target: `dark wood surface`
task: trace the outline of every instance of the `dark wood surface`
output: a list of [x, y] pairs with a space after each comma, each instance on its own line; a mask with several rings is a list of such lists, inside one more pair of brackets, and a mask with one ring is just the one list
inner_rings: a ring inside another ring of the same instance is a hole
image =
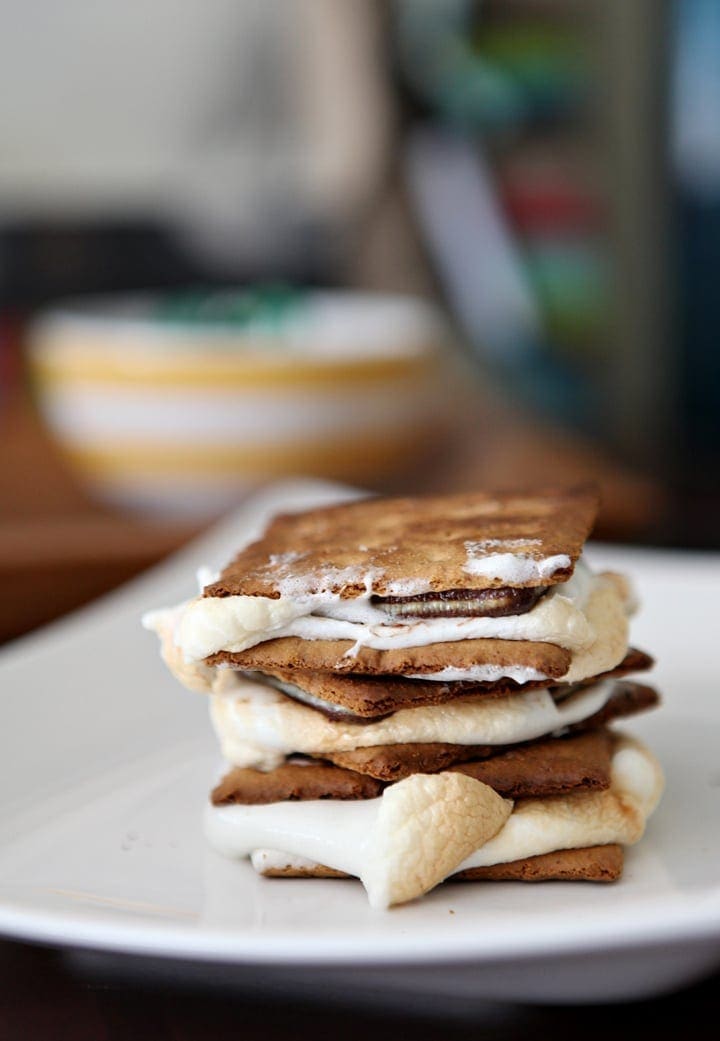
[[0, 407], [0, 590], [0, 642], [12, 639], [94, 599], [132, 577], [182, 545], [199, 530], [197, 525], [151, 524], [112, 513], [87, 498], [39, 420], [26, 394], [19, 387]]
[[0, 941], [0, 1041], [210, 1041], [293, 1041], [300, 1038], [339, 1041], [438, 1041], [626, 1041], [671, 1041], [691, 1035], [694, 1041], [715, 1041], [718, 1033], [716, 1015], [720, 974], [686, 990], [651, 1001], [603, 1006], [549, 1007], [489, 1003], [448, 1009], [421, 1002], [414, 1005], [402, 1003], [389, 1010], [358, 1008], [349, 1003], [316, 1004], [273, 989], [261, 993], [237, 989], [224, 971], [215, 977], [212, 965], [197, 973], [166, 963], [159, 965], [129, 958], [96, 964], [56, 950]]

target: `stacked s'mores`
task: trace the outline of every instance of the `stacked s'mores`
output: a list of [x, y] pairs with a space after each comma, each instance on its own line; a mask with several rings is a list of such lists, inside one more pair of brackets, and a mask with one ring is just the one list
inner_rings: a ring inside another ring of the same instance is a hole
[[211, 794], [206, 823], [207, 838], [221, 854], [251, 858], [256, 871], [268, 876], [318, 877], [355, 876], [363, 881], [373, 906], [385, 907], [415, 898], [444, 880], [616, 880], [622, 872], [624, 847], [638, 841], [662, 791], [662, 772], [650, 751], [634, 738], [612, 731], [607, 724], [658, 704], [655, 690], [627, 677], [652, 665], [650, 657], [628, 645], [628, 616], [633, 606], [629, 582], [616, 573], [594, 573], [581, 555], [598, 507], [593, 491], [584, 488], [521, 493], [486, 493], [415, 499], [369, 499], [275, 518], [260, 539], [245, 548], [197, 598], [176, 608], [150, 613], [145, 623], [159, 633], [164, 660], [185, 687], [210, 694], [211, 715], [227, 768]]

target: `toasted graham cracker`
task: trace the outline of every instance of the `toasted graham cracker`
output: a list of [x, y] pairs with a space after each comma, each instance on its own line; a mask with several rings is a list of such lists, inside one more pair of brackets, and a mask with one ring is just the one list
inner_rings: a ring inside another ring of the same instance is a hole
[[574, 881], [613, 882], [621, 877], [624, 864], [624, 851], [620, 845], [609, 845], [557, 851], [508, 863], [467, 869], [452, 876], [452, 881], [521, 881], [528, 882], [551, 881]]
[[312, 866], [302, 867], [289, 863], [283, 867], [266, 867], [259, 872], [263, 877], [272, 878], [326, 878], [349, 879], [353, 877], [344, 872], [318, 864]]
[[211, 793], [211, 802], [215, 805], [238, 803], [253, 805], [287, 801], [328, 799], [343, 800], [367, 799], [379, 796], [385, 785], [374, 778], [329, 764], [313, 763], [305, 765], [286, 763], [272, 771], [264, 772], [247, 768], [235, 768], [226, 774]]
[[[329, 753], [318, 753], [318, 757], [357, 772], [364, 773], [385, 781], [396, 781], [417, 772], [431, 773], [446, 769], [456, 764], [481, 759], [507, 751], [507, 747], [466, 745], [443, 743], [400, 743]], [[616, 719], [632, 715], [656, 706], [659, 702], [657, 692], [651, 687], [625, 681], [617, 681], [613, 693], [601, 710], [586, 719], [569, 727], [567, 731], [575, 733], [596, 729]]]
[[[614, 882], [621, 877], [624, 857], [622, 846], [610, 845], [563, 850], [493, 866], [467, 869], [450, 877], [453, 881], [566, 881]], [[305, 878], [349, 878], [348, 874], [320, 865], [302, 868], [289, 864], [284, 867], [271, 867], [260, 872], [264, 877]]]
[[610, 787], [610, 769], [612, 742], [609, 731], [602, 729], [563, 739], [553, 739], [510, 749], [504, 753], [481, 760], [450, 767], [454, 771], [459, 772], [483, 782], [505, 797], [513, 798], [558, 795], [577, 790], [602, 790]]
[[[349, 599], [366, 594], [389, 595], [438, 590], [547, 585], [568, 579], [595, 520], [598, 504], [597, 494], [588, 487], [568, 489], [550, 489], [530, 493], [486, 492], [429, 498], [371, 499], [275, 517], [262, 538], [241, 551], [216, 581], [204, 589], [205, 596], [249, 595], [271, 597], [333, 592]], [[511, 553], [541, 561], [554, 556], [567, 556], [571, 563], [549, 575], [512, 583], [467, 572], [469, 543], [475, 556]]]
[[228, 664], [238, 669], [268, 672], [283, 670], [381, 675], [432, 674], [448, 667], [462, 669], [477, 665], [518, 666], [532, 668], [556, 680], [567, 672], [571, 661], [571, 651], [551, 644], [517, 640], [471, 639], [413, 647], [384, 650], [362, 647], [351, 657], [344, 657], [353, 645], [351, 641], [304, 640], [298, 637], [284, 637], [263, 642], [241, 652], [220, 651], [205, 659], [206, 665]]
[[[561, 740], [552, 739], [511, 749], [488, 759], [451, 767], [455, 771], [482, 781], [506, 798], [559, 795], [578, 790], [603, 790], [610, 786], [611, 734], [604, 729]], [[232, 769], [210, 795], [213, 805], [236, 803], [248, 805], [293, 800], [310, 800], [330, 798], [340, 800], [376, 798], [386, 786], [385, 782], [329, 764], [297, 765], [287, 763], [269, 772], [238, 768]]]
[[447, 769], [455, 764], [487, 757], [506, 750], [504, 746], [478, 745], [460, 745], [445, 743], [418, 743], [408, 742], [353, 749], [349, 751], [317, 753], [317, 757], [357, 772], [363, 773], [388, 782], [398, 781], [414, 773], [432, 773]]
[[[268, 674], [307, 693], [352, 712], [355, 716], [369, 719], [383, 717], [403, 709], [445, 703], [449, 701], [472, 701], [555, 686], [556, 681], [550, 678], [521, 684], [506, 678], [493, 682], [480, 683], [473, 681], [447, 682], [427, 681], [396, 676], [342, 674], [282, 669], [269, 669]], [[653, 664], [652, 657], [632, 647], [624, 659], [616, 668], [585, 681], [585, 685], [609, 678], [649, 669]]]

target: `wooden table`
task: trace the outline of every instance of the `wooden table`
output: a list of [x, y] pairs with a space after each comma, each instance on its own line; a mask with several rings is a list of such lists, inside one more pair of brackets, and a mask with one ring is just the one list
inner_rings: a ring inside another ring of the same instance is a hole
[[111, 513], [86, 497], [42, 426], [26, 396], [18, 390], [0, 413], [0, 443], [5, 447], [0, 455], [0, 588], [0, 642], [21, 634], [87, 602], [123, 582], [181, 546], [198, 531], [198, 526], [168, 524], [151, 525]]

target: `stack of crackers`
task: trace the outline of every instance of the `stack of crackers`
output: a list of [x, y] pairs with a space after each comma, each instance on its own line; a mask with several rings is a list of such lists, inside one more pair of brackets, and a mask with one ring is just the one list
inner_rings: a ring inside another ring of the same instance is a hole
[[192, 602], [147, 617], [162, 639], [164, 659], [185, 686], [211, 694], [211, 714], [227, 766], [211, 795], [206, 828], [211, 842], [222, 854], [251, 857], [255, 869], [267, 876], [319, 877], [356, 876], [364, 882], [373, 906], [385, 907], [417, 897], [445, 879], [615, 881], [623, 871], [623, 848], [639, 839], [660, 795], [663, 780], [656, 760], [639, 741], [611, 730], [608, 724], [658, 704], [656, 690], [627, 677], [653, 665], [647, 654], [628, 645], [628, 616], [633, 606], [628, 580], [614, 573], [594, 574], [581, 555], [598, 507], [593, 491], [580, 489], [514, 493], [484, 493], [428, 499], [368, 500], [278, 517]]

